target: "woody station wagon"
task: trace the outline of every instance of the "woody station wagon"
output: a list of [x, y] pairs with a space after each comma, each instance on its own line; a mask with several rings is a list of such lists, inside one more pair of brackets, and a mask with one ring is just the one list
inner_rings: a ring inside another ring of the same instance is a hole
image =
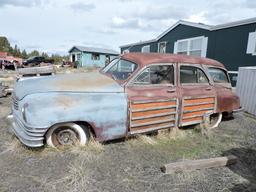
[[218, 127], [223, 115], [230, 115], [234, 111], [238, 111], [240, 107], [239, 97], [232, 92], [230, 81], [226, 70], [222, 64], [214, 60], [203, 58], [180, 55], [149, 53], [129, 53], [120, 56], [100, 71], [81, 74], [69, 74], [20, 80], [16, 83], [13, 94], [12, 114], [10, 118], [14, 132], [23, 144], [32, 147], [40, 147], [46, 143], [50, 146], [55, 147], [78, 144], [85, 146], [91, 135], [99, 141], [111, 140], [137, 134], [153, 132], [162, 129], [167, 129], [197, 124], [202, 124], [208, 128]]

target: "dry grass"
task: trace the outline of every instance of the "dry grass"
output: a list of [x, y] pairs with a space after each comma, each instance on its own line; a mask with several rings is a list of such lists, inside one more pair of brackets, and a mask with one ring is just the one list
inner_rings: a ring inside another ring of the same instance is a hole
[[162, 140], [173, 140], [182, 139], [186, 137], [187, 135], [186, 131], [176, 128], [173, 128], [169, 130], [161, 130], [158, 132], [157, 139]]
[[96, 154], [100, 153], [104, 151], [104, 145], [97, 141], [93, 138], [91, 138], [91, 139], [87, 145], [83, 146], [78, 146], [80, 145], [70, 147], [68, 150], [70, 150], [71, 153], [78, 154], [84, 154], [86, 156], [91, 156], [92, 154]]
[[153, 137], [145, 135], [138, 135], [137, 138], [138, 141], [143, 143], [146, 144], [152, 145], [156, 145], [157, 143], [156, 139]]
[[24, 146], [22, 146], [22, 145], [16, 138], [12, 137], [12, 140], [4, 143], [5, 149], [5, 150], [0, 153], [0, 156], [5, 154], [6, 153], [14, 153], [16, 154], [21, 152], [24, 148]]

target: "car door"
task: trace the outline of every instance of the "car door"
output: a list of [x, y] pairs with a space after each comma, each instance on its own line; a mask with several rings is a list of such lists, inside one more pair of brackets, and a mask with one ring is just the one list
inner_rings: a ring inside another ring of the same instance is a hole
[[174, 127], [177, 125], [177, 116], [178, 104], [176, 87], [175, 78], [175, 73], [176, 69], [175, 65], [171, 64], [152, 64], [145, 67], [137, 73], [134, 78], [132, 78], [125, 88], [128, 96], [129, 104], [129, 133], [133, 134], [153, 131], [155, 130]]
[[190, 64], [179, 64], [179, 79], [181, 106], [181, 114], [179, 120], [179, 126], [185, 126], [199, 123], [203, 122], [203, 121], [206, 116], [214, 113], [216, 109], [216, 92], [214, 87], [210, 81], [201, 65]]

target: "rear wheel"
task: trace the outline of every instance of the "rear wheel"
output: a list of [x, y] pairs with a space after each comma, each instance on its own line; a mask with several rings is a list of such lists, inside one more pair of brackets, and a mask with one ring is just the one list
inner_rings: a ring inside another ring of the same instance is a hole
[[216, 113], [212, 114], [209, 116], [205, 118], [204, 127], [207, 129], [212, 129], [218, 127], [222, 119], [222, 113]]
[[59, 124], [54, 126], [47, 132], [46, 137], [46, 141], [49, 146], [54, 148], [58, 148], [68, 146], [74, 146], [78, 145], [82, 146], [88, 143], [89, 139], [90, 136], [89, 131], [87, 128], [77, 124], [73, 123], [66, 123], [62, 124]]

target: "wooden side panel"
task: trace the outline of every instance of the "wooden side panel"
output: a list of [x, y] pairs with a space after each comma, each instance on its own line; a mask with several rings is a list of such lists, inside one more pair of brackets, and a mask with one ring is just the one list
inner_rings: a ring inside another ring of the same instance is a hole
[[206, 98], [183, 98], [182, 103], [182, 111], [180, 125], [183, 126], [200, 123], [204, 120], [203, 119], [204, 115], [207, 114], [214, 113], [216, 104], [216, 98], [214, 97], [208, 97]]
[[160, 129], [169, 128], [173, 127], [177, 125], [177, 99], [172, 99], [168, 100], [160, 100], [144, 101], [140, 101], [130, 102], [130, 130], [131, 134], [136, 133], [141, 133]]

